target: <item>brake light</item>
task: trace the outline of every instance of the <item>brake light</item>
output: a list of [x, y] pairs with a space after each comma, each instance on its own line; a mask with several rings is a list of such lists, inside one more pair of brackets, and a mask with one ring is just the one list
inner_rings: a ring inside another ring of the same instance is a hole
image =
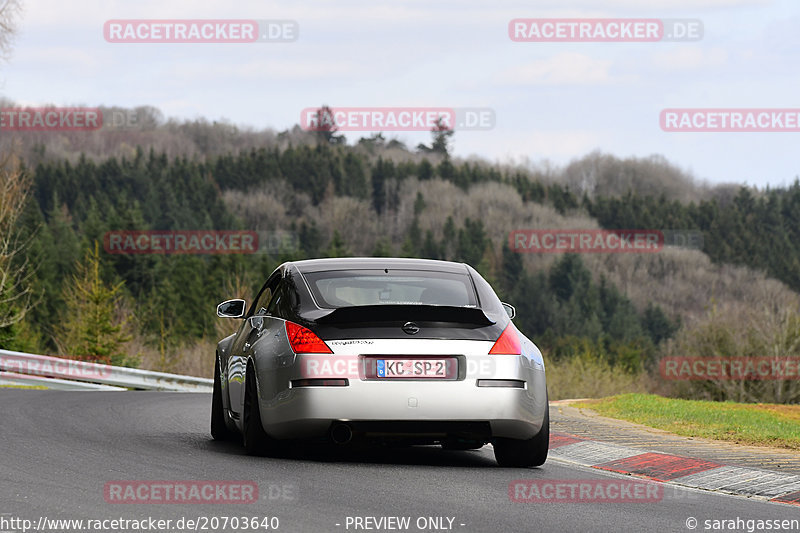
[[286, 320], [285, 324], [287, 336], [292, 349], [296, 353], [332, 353], [329, 347], [317, 335], [307, 328], [292, 322]]
[[489, 354], [496, 354], [521, 355], [521, 342], [518, 334], [512, 323], [509, 323], [491, 349]]

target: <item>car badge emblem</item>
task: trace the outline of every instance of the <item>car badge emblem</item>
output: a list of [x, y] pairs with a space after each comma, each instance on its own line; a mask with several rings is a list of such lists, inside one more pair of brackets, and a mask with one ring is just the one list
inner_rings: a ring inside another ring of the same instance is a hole
[[402, 327], [402, 329], [406, 334], [413, 335], [417, 334], [420, 330], [419, 326], [418, 326], [413, 322], [406, 322]]

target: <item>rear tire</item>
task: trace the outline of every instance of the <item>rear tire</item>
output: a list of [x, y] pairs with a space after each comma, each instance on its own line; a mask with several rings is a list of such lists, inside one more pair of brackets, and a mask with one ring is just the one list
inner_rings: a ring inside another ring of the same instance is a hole
[[225, 417], [224, 407], [222, 399], [221, 380], [219, 366], [219, 359], [217, 358], [215, 366], [212, 397], [211, 416], [211, 434], [214, 440], [222, 441], [231, 440], [235, 435], [226, 424]]
[[267, 435], [263, 428], [261, 419], [258, 394], [253, 367], [248, 367], [245, 380], [245, 396], [243, 412], [243, 444], [248, 455], [261, 456], [268, 456], [274, 446], [274, 440]]
[[527, 467], [540, 466], [545, 463], [549, 449], [549, 404], [545, 411], [542, 426], [539, 432], [530, 439], [523, 440], [507, 438], [497, 438], [493, 443], [496, 460], [501, 467]]

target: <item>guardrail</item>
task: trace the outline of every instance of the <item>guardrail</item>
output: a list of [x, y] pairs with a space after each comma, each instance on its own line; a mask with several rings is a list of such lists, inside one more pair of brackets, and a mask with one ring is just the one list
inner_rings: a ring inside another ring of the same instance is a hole
[[117, 390], [132, 389], [189, 392], [210, 392], [214, 383], [211, 379], [100, 364], [55, 357], [0, 350], [0, 383], [21, 385], [44, 386], [55, 389], [108, 390]]

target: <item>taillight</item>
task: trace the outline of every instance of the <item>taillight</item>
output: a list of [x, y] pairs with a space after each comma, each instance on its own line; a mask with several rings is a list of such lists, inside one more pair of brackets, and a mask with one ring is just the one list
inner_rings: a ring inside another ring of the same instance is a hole
[[521, 342], [518, 334], [512, 323], [509, 323], [491, 349], [489, 354], [496, 354], [521, 355]]
[[296, 353], [332, 353], [329, 347], [317, 335], [307, 328], [292, 322], [286, 320], [285, 324], [287, 336], [292, 349]]

